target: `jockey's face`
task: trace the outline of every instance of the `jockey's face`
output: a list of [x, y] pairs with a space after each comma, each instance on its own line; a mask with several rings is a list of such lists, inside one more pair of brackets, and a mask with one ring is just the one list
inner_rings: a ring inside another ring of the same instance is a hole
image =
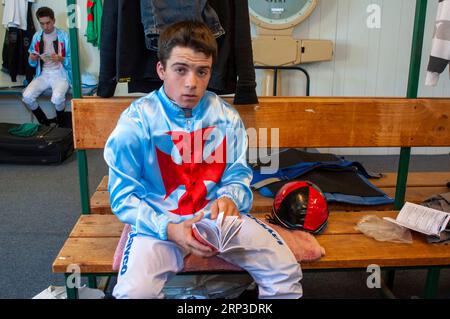
[[212, 60], [211, 56], [207, 56], [201, 52], [197, 52], [190, 48], [177, 46], [172, 49], [170, 57], [166, 62], [165, 66], [159, 61], [157, 65], [157, 71], [159, 76], [164, 82], [164, 90], [167, 96], [178, 105], [185, 108], [194, 108], [198, 103], [205, 93], [211, 76]]

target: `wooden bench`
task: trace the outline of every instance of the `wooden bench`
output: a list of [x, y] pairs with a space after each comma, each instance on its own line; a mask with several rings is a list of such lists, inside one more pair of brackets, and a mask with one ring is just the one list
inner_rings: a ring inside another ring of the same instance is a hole
[[[358, 125], [361, 130], [372, 131], [372, 136], [366, 135], [366, 140], [340, 142], [340, 138], [354, 138], [357, 131], [356, 126], [346, 137], [345, 133], [341, 134], [327, 133], [333, 140], [323, 139], [316, 141], [305, 140], [301, 142], [295, 142], [303, 147], [337, 147], [344, 144], [346, 148], [360, 145], [384, 147], [404, 146], [401, 140], [383, 146], [383, 140], [376, 140], [385, 137], [377, 135], [374, 128], [366, 128], [373, 124], [370, 119], [377, 118], [376, 112], [369, 109], [378, 103], [383, 103], [383, 109], [395, 108], [409, 100], [404, 99], [362, 98], [353, 99], [349, 98], [309, 98], [302, 101], [307, 106], [309, 102], [318, 105], [328, 105], [326, 112], [320, 110], [324, 114], [316, 116], [311, 122], [299, 120], [304, 129], [296, 134], [305, 135], [309, 128], [314, 127], [317, 132], [317, 126], [326, 129], [327, 125], [336, 126], [333, 119], [324, 123], [323, 117], [328, 116], [335, 110], [344, 113], [335, 120], [340, 122], [341, 127], [333, 130], [347, 129], [345, 118], [351, 113], [357, 111], [352, 109], [356, 102], [360, 104], [357, 110], [360, 119], [367, 117], [364, 121]], [[445, 184], [450, 181], [450, 172], [413, 172], [409, 174], [405, 199], [410, 202], [419, 203], [433, 195], [449, 191]], [[105, 176], [90, 199], [89, 204], [85, 203], [86, 211], [98, 214], [111, 214], [107, 185], [108, 177]], [[398, 173], [384, 173], [380, 179], [372, 179], [371, 182], [393, 199], [395, 196]], [[371, 206], [352, 205], [339, 203], [332, 203], [331, 210], [359, 211], [364, 210], [394, 210], [394, 204]], [[295, 110], [289, 110], [289, 103], [298, 104], [298, 98], [291, 98], [265, 97], [263, 101], [271, 104], [284, 103], [284, 110], [280, 109], [277, 115], [288, 112], [294, 114], [291, 116], [304, 116], [305, 108], [301, 111]], [[252, 213], [266, 213], [272, 204], [272, 199], [261, 196], [258, 192], [255, 192]], [[104, 107], [116, 108], [110, 116], [116, 116], [134, 100], [127, 98], [117, 98], [113, 101], [107, 100], [96, 100], [100, 103], [113, 103]], [[96, 140], [96, 136], [92, 137], [84, 137], [82, 143], [86, 142], [86, 148], [103, 148], [101, 141]], [[256, 121], [250, 117], [246, 118], [242, 111], [249, 106], [241, 106], [240, 111], [246, 127], [264, 128], [260, 122], [257, 126], [252, 126], [250, 121]], [[100, 140], [107, 137], [115, 126], [115, 121], [110, 121], [103, 131], [97, 134], [102, 134]], [[422, 142], [427, 139], [427, 132], [423, 132], [423, 140], [410, 140], [410, 146], [426, 146]], [[432, 103], [444, 103], [448, 100], [436, 99], [432, 100], [428, 99], [417, 103]], [[417, 123], [419, 119], [415, 119], [417, 128], [408, 127], [408, 134], [413, 134], [422, 124]], [[292, 135], [288, 140], [284, 141], [286, 147], [294, 147]], [[75, 101], [75, 105], [79, 103], [91, 103], [92, 99], [87, 99], [83, 102]], [[397, 115], [399, 121], [403, 120], [400, 109]], [[267, 125], [273, 125], [270, 120], [265, 119]], [[280, 121], [279, 125], [284, 125], [288, 128], [287, 124]], [[377, 134], [386, 134], [390, 132], [382, 132]], [[312, 136], [316, 133], [307, 132]], [[259, 122], [261, 117], [255, 120]], [[381, 127], [384, 123], [378, 123]], [[415, 138], [411, 135], [407, 138]], [[383, 115], [388, 117], [387, 113]]]
[[[430, 270], [425, 285], [424, 297], [435, 297], [437, 288], [440, 268], [450, 265], [450, 246], [427, 244], [424, 237], [420, 234], [414, 233], [412, 245], [381, 242], [370, 239], [353, 228], [362, 216], [360, 212], [331, 212], [329, 219], [329, 225], [323, 234], [316, 237], [321, 246], [325, 249], [326, 255], [316, 262], [302, 263], [302, 271], [314, 271], [340, 269], [362, 269], [366, 270], [369, 265], [377, 265], [385, 269], [414, 269], [422, 267]], [[112, 270], [112, 261], [123, 227], [114, 215], [102, 215], [92, 214], [81, 216], [53, 264], [53, 271], [57, 273], [66, 273], [68, 265], [74, 264], [79, 265], [81, 273], [108, 276], [116, 275], [116, 271]], [[230, 269], [218, 269], [217, 264], [206, 259], [202, 261], [193, 261], [197, 266], [195, 273], [220, 273], [224, 271], [230, 272]], [[386, 216], [396, 218], [397, 211], [376, 211], [365, 213], [382, 217]], [[76, 296], [74, 289], [68, 289], [69, 296]]]
[[[408, 178], [406, 197], [407, 202], [420, 203], [425, 199], [433, 195], [448, 192], [450, 189], [446, 187], [446, 183], [450, 181], [450, 172], [410, 172]], [[104, 176], [90, 199], [90, 205], [91, 213], [96, 214], [112, 214], [109, 199], [109, 193], [107, 188], [108, 182], [108, 176]], [[385, 174], [379, 179], [371, 179], [371, 182], [393, 199], [395, 196], [397, 173], [390, 172]], [[330, 208], [335, 211], [342, 210], [350, 211], [369, 210], [393, 210], [394, 204], [365, 206], [345, 204], [333, 203]], [[261, 196], [258, 192], [254, 192], [254, 203], [252, 209], [252, 213], [262, 213], [270, 211], [273, 199]]]
[[[258, 106], [236, 106], [247, 128], [280, 128], [279, 147], [327, 148], [332, 147], [433, 147], [450, 146], [450, 99], [444, 99], [360, 98], [303, 98], [263, 97]], [[301, 265], [305, 270], [364, 269], [372, 263], [388, 269], [411, 268], [427, 268], [429, 272], [425, 296], [432, 297], [436, 292], [440, 268], [450, 265], [450, 247], [426, 244], [423, 236], [416, 234], [414, 243], [410, 245], [377, 242], [352, 229], [362, 214], [354, 212], [336, 212], [336, 210], [348, 210], [352, 208], [333, 206], [328, 227], [324, 234], [317, 237], [328, 254], [317, 262]], [[69, 274], [67, 266], [78, 263], [83, 275], [112, 275], [112, 257], [123, 227], [111, 214], [82, 216], [53, 263], [53, 272]], [[90, 213], [89, 192], [87, 185], [87, 161], [85, 149], [102, 149], [108, 137], [115, 126], [117, 118], [133, 99], [127, 98], [101, 99], [97, 98], [72, 99], [74, 142], [78, 155], [83, 214]], [[449, 180], [450, 172], [434, 172], [430, 173], [411, 173], [406, 192], [407, 200], [418, 202], [431, 195], [448, 191], [445, 185]], [[397, 174], [386, 174], [384, 178], [374, 182], [390, 196], [395, 196]], [[271, 199], [255, 196], [252, 213], [267, 213], [271, 205]], [[103, 179], [90, 203], [102, 196], [103, 203], [109, 203], [109, 196], [106, 189], [106, 178]], [[375, 213], [383, 216], [395, 216], [396, 212], [387, 211]], [[209, 268], [206, 262], [206, 268], [198, 270], [213, 272], [222, 270]], [[102, 207], [104, 213], [109, 213], [107, 204]], [[74, 289], [67, 289], [70, 296], [75, 294]], [[389, 207], [371, 207], [372, 211]], [[267, 146], [260, 143], [258, 147]]]

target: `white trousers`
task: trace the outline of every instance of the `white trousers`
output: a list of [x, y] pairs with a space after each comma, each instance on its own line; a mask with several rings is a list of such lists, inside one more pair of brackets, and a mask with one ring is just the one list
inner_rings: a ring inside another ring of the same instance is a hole
[[[219, 255], [219, 257], [246, 270], [253, 278], [259, 288], [259, 298], [265, 299], [274, 298], [292, 299], [302, 297], [303, 292], [300, 282], [302, 278], [302, 271], [292, 252], [277, 233], [251, 216], [241, 215], [245, 221], [236, 239], [245, 250], [234, 250]], [[146, 236], [140, 236], [131, 232], [121, 262], [117, 283], [112, 294], [116, 298], [149, 299], [164, 298], [162, 291], [166, 282], [183, 269], [186, 252], [173, 242], [161, 240]]]
[[69, 88], [69, 84], [67, 80], [67, 76], [65, 70], [62, 68], [55, 70], [45, 70], [29, 84], [26, 88], [23, 93], [23, 101], [32, 111], [38, 108], [38, 104], [36, 100], [44, 91], [50, 88], [52, 89], [52, 93], [51, 102], [54, 104], [57, 111], [61, 111], [65, 109], [65, 97], [67, 92]]

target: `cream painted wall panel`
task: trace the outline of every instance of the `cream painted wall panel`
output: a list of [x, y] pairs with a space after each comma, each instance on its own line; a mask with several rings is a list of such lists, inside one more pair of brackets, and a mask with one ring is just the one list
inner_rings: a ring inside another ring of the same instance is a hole
[[383, 29], [384, 21], [382, 18], [380, 22], [380, 26], [373, 26], [370, 28], [367, 27], [367, 22], [369, 15], [375, 12], [367, 12], [367, 7], [371, 4], [376, 5], [380, 8], [384, 7], [383, 6], [383, 0], [379, 0], [375, 1], [366, 1], [366, 5], [365, 16], [367, 32], [367, 62], [365, 79], [364, 92], [364, 96], [376, 96], [377, 86], [377, 81], [380, 65], [380, 58], [379, 53], [381, 42], [381, 34]]
[[[398, 48], [398, 42], [400, 38], [400, 20], [399, 18], [402, 6], [401, 0], [389, 0], [383, 2], [382, 13], [383, 20], [382, 24], [380, 44], [378, 52], [379, 60], [378, 66], [379, 66], [377, 77], [376, 96], [395, 96], [395, 72], [397, 60], [395, 59]], [[388, 3], [389, 1], [389, 5], [385, 5]]]
[[[302, 96], [306, 95], [306, 79], [302, 72], [298, 71], [283, 71], [282, 80], [281, 95], [297, 96]], [[312, 38], [309, 36], [311, 29], [311, 25], [315, 28], [318, 24], [318, 10], [316, 9], [307, 20], [306, 20], [299, 26], [294, 29], [293, 36], [294, 39], [305, 39]], [[306, 69], [305, 65], [301, 66]]]
[[[322, 19], [321, 12], [321, 8], [322, 4], [319, 4], [316, 9], [310, 17], [309, 22], [309, 28], [307, 36], [304, 38], [309, 39], [320, 39], [324, 37], [321, 33], [321, 23]], [[322, 83], [318, 75], [318, 70], [320, 63], [311, 63], [309, 70], [309, 74], [315, 74], [314, 83]], [[318, 92], [318, 86], [315, 85], [311, 87], [311, 95], [316, 96]], [[302, 75], [303, 82], [306, 82], [304, 77]]]
[[[412, 31], [414, 27], [414, 18], [410, 18], [415, 16], [415, 5], [411, 5], [411, 0], [402, 0], [401, 10], [402, 14], [398, 15], [398, 19], [400, 19], [398, 46], [395, 53], [396, 57], [395, 81], [394, 83], [395, 87], [394, 96], [406, 96], [407, 92], [409, 64], [411, 54], [412, 38]], [[388, 0], [384, 0], [385, 4]]]
[[349, 15], [350, 4], [351, 0], [337, 0], [337, 16], [338, 22], [336, 26], [335, 50], [334, 57], [335, 60], [333, 74], [333, 92], [332, 96], [341, 96], [345, 95], [345, 82], [347, 67], [347, 61], [348, 53], [350, 48], [350, 44], [348, 41], [348, 24], [343, 22], [349, 21], [351, 17]]
[[[320, 23], [321, 19], [320, 8], [321, 5], [320, 2], [316, 8], [307, 20], [298, 27], [294, 29], [294, 38], [299, 39], [321, 39], [320, 30]], [[284, 86], [284, 90], [283, 94], [292, 96], [293, 95], [306, 95], [306, 77], [302, 72], [298, 71], [288, 71], [284, 73], [287, 75], [286, 80], [287, 85]], [[317, 74], [317, 63], [313, 63], [309, 64], [305, 64], [300, 66], [309, 72], [310, 75], [312, 73]], [[311, 95], [317, 95], [316, 92], [317, 86], [313, 86], [311, 82]], [[314, 78], [314, 83], [319, 83], [318, 79]]]
[[366, 9], [369, 4], [368, 0], [352, 0], [349, 5], [349, 11], [348, 15], [352, 17], [347, 24], [347, 35], [348, 43], [352, 44], [347, 46], [346, 69], [344, 80], [344, 94], [348, 96], [355, 96], [366, 95], [365, 90], [365, 79], [368, 72], [368, 57], [367, 52], [370, 52], [371, 42], [370, 44], [368, 34], [369, 30], [366, 23], [367, 17]]
[[[333, 72], [335, 59], [313, 64], [315, 68], [310, 70], [310, 73], [315, 75], [314, 76], [311, 86], [312, 95], [332, 96], [333, 92]], [[336, 38], [336, 25], [338, 20], [337, 13], [337, 0], [323, 0], [319, 2], [318, 10], [320, 15], [319, 26], [319, 39], [329, 39], [331, 40]]]

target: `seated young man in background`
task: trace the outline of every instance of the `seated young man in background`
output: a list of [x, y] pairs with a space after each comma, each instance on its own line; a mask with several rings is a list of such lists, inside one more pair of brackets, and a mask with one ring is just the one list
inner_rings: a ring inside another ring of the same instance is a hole
[[27, 86], [23, 93], [23, 101], [33, 113], [40, 124], [49, 125], [54, 121], [48, 119], [46, 115], [35, 100], [46, 90], [52, 88], [52, 93], [51, 102], [55, 105], [56, 113], [56, 122], [58, 126], [62, 126], [64, 122], [65, 97], [70, 85], [71, 77], [70, 46], [68, 36], [66, 32], [55, 27], [55, 18], [53, 10], [47, 7], [42, 7], [37, 10], [36, 15], [42, 30], [37, 32], [33, 37], [32, 42], [29, 48], [29, 64], [33, 67], [37, 67], [35, 79]]

